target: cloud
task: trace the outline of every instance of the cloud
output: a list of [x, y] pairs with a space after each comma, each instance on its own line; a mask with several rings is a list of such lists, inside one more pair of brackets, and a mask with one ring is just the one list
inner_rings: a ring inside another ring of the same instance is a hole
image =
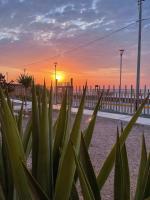
[[0, 0], [0, 4], [3, 5], [8, 4], [8, 0]]
[[99, 0], [93, 0], [92, 5], [92, 7], [90, 7], [94, 10], [97, 10], [97, 4], [101, 1]]
[[54, 38], [54, 33], [52, 32], [48, 32], [40, 31], [38, 32], [34, 32], [33, 36], [34, 40], [39, 41], [47, 42], [52, 39]]
[[36, 23], [49, 24], [55, 24], [56, 23], [56, 19], [47, 17], [46, 15], [36, 15], [35, 18], [31, 23], [32, 25], [32, 23]]
[[105, 18], [105, 17], [100, 18], [102, 19], [97, 19], [93, 21], [90, 22], [84, 21], [80, 18], [73, 20], [71, 20], [68, 24], [77, 26], [79, 29], [84, 30], [89, 29], [87, 28], [91, 27], [95, 25], [99, 25], [103, 23]]
[[[24, 62], [28, 62], [29, 58], [31, 62], [40, 57], [45, 58], [51, 51], [54, 55], [56, 47], [61, 52], [71, 49], [95, 39], [107, 35], [108, 31], [112, 31], [125, 26], [137, 19], [137, 2], [133, 2], [133, 0], [120, 1], [116, 0], [79, 0], [81, 1], [73, 0], [43, 0], [45, 1], [37, 0], [0, 0], [0, 51], [1, 49], [0, 59], [3, 57], [2, 54], [9, 54], [12, 58], [11, 63], [14, 59], [12, 55], [12, 46], [14, 50], [13, 53], [24, 58]], [[114, 63], [118, 65], [118, 49], [121, 47], [127, 49], [127, 53], [131, 55], [128, 64], [128, 68], [134, 66], [137, 52], [137, 48], [131, 49], [137, 43], [137, 23], [124, 31], [121, 31], [104, 40], [93, 43], [85, 48], [81, 48], [80, 51], [65, 55], [62, 60], [65, 59], [73, 60], [77, 64], [77, 68], [86, 70], [88, 68], [94, 70], [103, 65], [111, 68]], [[149, 45], [147, 45], [149, 40], [149, 21], [145, 21], [143, 24], [143, 37], [142, 50], [147, 46], [146, 51], [149, 52]], [[143, 17], [145, 18], [149, 16], [150, 1], [145, 1], [143, 7]], [[143, 63], [146, 63], [148, 59], [143, 59]], [[149, 54], [145, 53], [145, 57]], [[132, 54], [131, 50], [135, 53]], [[69, 63], [74, 63], [70, 61]]]
[[150, 28], [150, 23], [149, 23], [145, 25], [144, 26], [145, 29]]
[[13, 28], [1, 28], [0, 31], [0, 40], [8, 40], [12, 42], [20, 40], [20, 35], [22, 32], [21, 27], [14, 27], [16, 28], [11, 29]]
[[15, 15], [16, 17], [16, 12], [12, 12], [14, 13], [11, 13], [10, 18], [13, 19], [14, 19]]
[[51, 10], [50, 13], [54, 13], [57, 14], [57, 13], [61, 14], [66, 13], [64, 12], [68, 10], [69, 12], [69, 10], [73, 11], [74, 9], [74, 4], [69, 4], [71, 3], [64, 5], [60, 7], [55, 8], [52, 12]]
[[104, 24], [105, 26], [114, 24], [116, 21], [114, 20], [110, 20], [105, 23]]

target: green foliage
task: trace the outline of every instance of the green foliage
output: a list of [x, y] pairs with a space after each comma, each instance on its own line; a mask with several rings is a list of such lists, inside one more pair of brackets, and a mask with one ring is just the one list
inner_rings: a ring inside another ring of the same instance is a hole
[[20, 74], [17, 80], [18, 84], [19, 83], [24, 87], [25, 91], [24, 95], [25, 105], [26, 105], [27, 101], [26, 103], [27, 99], [27, 90], [30, 86], [31, 87], [33, 81], [33, 77], [27, 74]]
[[[79, 200], [79, 194], [78, 187], [76, 183], [78, 177], [81, 187], [84, 200], [98, 200], [102, 199], [101, 194], [102, 188], [106, 181], [114, 165], [115, 166], [114, 185], [114, 200], [130, 200], [130, 177], [127, 153], [126, 149], [125, 142], [130, 132], [141, 112], [147, 100], [147, 97], [126, 127], [121, 129], [121, 135], [117, 130], [117, 141], [112, 150], [106, 159], [102, 168], [99, 172], [98, 176], [96, 176], [88, 151], [91, 141], [96, 121], [97, 112], [100, 108], [102, 95], [99, 99], [94, 111], [90, 122], [85, 130], [81, 131], [81, 125], [83, 114], [86, 91], [86, 87], [84, 88], [82, 97], [78, 111], [72, 126], [70, 125], [71, 119], [71, 104], [66, 91], [64, 95], [60, 111], [56, 120], [53, 119], [53, 111], [52, 107], [53, 93], [52, 86], [48, 95], [45, 83], [40, 92], [37, 92], [34, 83], [32, 89], [32, 114], [29, 118], [26, 127], [23, 129], [23, 103], [17, 118], [14, 116], [13, 107], [10, 101], [9, 96], [5, 97], [2, 90], [0, 88], [0, 116], [1, 132], [0, 155], [0, 199], [5, 200], [54, 200]], [[150, 198], [150, 156], [147, 156], [147, 152], [144, 135], [143, 137], [140, 166], [135, 196], [135, 200], [142, 200]], [[26, 78], [21, 76], [20, 81]]]
[[13, 82], [15, 81], [11, 80], [9, 83], [8, 80], [6, 80], [5, 74], [4, 76], [1, 72], [0, 74], [0, 86], [4, 91], [6, 93], [13, 92], [15, 88]]
[[29, 88], [32, 84], [32, 80], [33, 80], [32, 76], [31, 76], [27, 74], [20, 74], [17, 80], [17, 82], [23, 85], [25, 89]]

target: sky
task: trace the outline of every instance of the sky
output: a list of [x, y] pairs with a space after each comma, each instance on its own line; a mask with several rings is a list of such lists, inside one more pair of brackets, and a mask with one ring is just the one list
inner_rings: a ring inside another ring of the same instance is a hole
[[[119, 49], [126, 49], [123, 58], [123, 67], [122, 84], [125, 85], [135, 84], [137, 59], [138, 23], [136, 23], [121, 31], [111, 36], [104, 39], [99, 39], [109, 34], [113, 31], [128, 25], [138, 19], [138, 8], [136, 0], [128, 0], [124, 1], [116, 0], [0, 0], [0, 67], [2, 74], [8, 72], [8, 76], [9, 80], [13, 79], [15, 81], [20, 73], [26, 69], [27, 73], [33, 75], [38, 83], [42, 83], [45, 77], [48, 85], [54, 73], [54, 62], [57, 62], [57, 73], [62, 74], [66, 83], [72, 76], [75, 85], [83, 85], [87, 80], [89, 85], [119, 85], [119, 64], [120, 60]], [[145, 84], [150, 87], [150, 81], [149, 77], [150, 71], [150, 19], [143, 21], [142, 40], [141, 84], [142, 88]], [[143, 4], [143, 18], [150, 18], [150, 1], [146, 0]]]

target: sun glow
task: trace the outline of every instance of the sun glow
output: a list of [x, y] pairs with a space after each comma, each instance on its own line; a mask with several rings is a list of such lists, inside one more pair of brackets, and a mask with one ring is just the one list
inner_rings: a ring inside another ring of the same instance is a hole
[[[59, 71], [57, 71], [56, 75], [56, 79], [60, 82], [64, 81], [65, 77], [64, 73]], [[52, 79], [55, 80], [55, 74], [53, 74]]]

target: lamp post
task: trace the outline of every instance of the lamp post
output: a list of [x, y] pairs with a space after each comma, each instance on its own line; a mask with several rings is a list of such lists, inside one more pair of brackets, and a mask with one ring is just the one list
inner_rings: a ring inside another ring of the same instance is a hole
[[139, 106], [139, 98], [140, 82], [140, 76], [141, 60], [141, 47], [142, 31], [142, 5], [144, 0], [138, 0], [139, 16], [139, 26], [138, 41], [138, 48], [137, 63], [137, 68], [136, 83], [136, 99], [135, 106], [135, 110], [137, 110]]
[[120, 76], [119, 89], [119, 100], [120, 98], [121, 93], [122, 81], [122, 65], [123, 61], [122, 63], [123, 57], [124, 49], [120, 49], [119, 52], [120, 50]]
[[59, 63], [55, 62], [54, 64], [55, 72], [55, 102], [57, 105], [57, 64]]

